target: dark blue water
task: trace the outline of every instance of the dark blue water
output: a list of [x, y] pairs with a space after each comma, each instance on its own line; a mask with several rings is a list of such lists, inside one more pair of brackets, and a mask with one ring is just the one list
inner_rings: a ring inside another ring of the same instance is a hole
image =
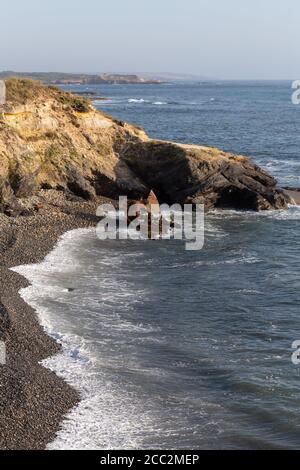
[[[99, 241], [94, 230], [69, 232], [42, 264], [22, 267], [21, 271], [31, 280], [33, 286], [23, 291], [24, 298], [38, 309], [44, 326], [63, 343], [63, 354], [46, 361], [46, 365], [64, 377], [81, 391], [82, 401], [63, 422], [62, 429], [50, 448], [251, 448], [299, 448], [300, 441], [300, 367], [291, 362], [292, 341], [300, 339], [299, 206], [288, 210], [261, 214], [229, 211], [211, 213], [206, 216], [204, 249], [188, 253], [181, 241]], [[290, 103], [290, 83], [207, 83], [152, 86], [104, 86], [96, 91], [111, 98], [100, 107], [119, 118], [142, 125], [151, 136], [171, 140], [211, 145], [251, 156], [279, 178], [281, 184], [300, 186], [299, 148], [299, 131], [300, 108]]]

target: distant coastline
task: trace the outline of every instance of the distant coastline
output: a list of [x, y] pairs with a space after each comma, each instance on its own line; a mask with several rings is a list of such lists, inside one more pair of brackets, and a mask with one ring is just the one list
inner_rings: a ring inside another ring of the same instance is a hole
[[161, 84], [166, 82], [162, 80], [150, 78], [146, 78], [133, 74], [111, 74], [105, 73], [97, 75], [98, 74], [77, 74], [53, 72], [26, 72], [2, 71], [0, 74], [0, 79], [7, 79], [11, 77], [14, 77], [38, 80], [45, 84], [60, 85], [84, 85], [107, 84]]

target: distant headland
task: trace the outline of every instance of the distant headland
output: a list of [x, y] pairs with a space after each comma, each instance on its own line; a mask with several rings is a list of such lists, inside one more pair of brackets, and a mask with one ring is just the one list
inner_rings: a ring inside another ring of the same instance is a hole
[[55, 85], [66, 84], [83, 85], [104, 84], [158, 84], [165, 83], [165, 81], [151, 78], [146, 78], [133, 74], [113, 74], [105, 73], [97, 75], [98, 74], [78, 74], [54, 72], [26, 72], [2, 71], [0, 74], [0, 79], [7, 79], [11, 77], [21, 77], [40, 81], [45, 84], [51, 84]]

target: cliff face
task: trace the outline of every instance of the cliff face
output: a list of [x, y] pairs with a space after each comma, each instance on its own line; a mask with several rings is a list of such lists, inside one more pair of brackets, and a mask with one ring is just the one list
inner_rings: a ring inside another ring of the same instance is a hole
[[288, 196], [276, 187], [276, 180], [256, 166], [247, 158], [226, 153], [215, 149], [150, 140], [142, 129], [114, 119], [94, 109], [87, 100], [55, 88], [48, 88], [29, 80], [10, 79], [6, 83], [7, 103], [0, 107], [0, 208], [8, 214], [21, 213], [25, 201], [41, 189], [58, 189], [90, 200], [99, 195], [115, 198], [119, 195], [126, 195], [132, 198], [144, 197], [153, 188], [162, 202], [203, 202], [208, 207], [226, 207], [256, 209], [284, 208], [290, 200]]
[[122, 193], [124, 186], [127, 194], [136, 197], [147, 190], [143, 184], [119, 157], [117, 150], [132, 141], [140, 141], [147, 138], [143, 131], [133, 126], [118, 122], [95, 110], [85, 99], [53, 89], [43, 87], [36, 82], [9, 80], [7, 84], [7, 102], [0, 110], [0, 194], [2, 205], [11, 205], [15, 198], [23, 198], [33, 195], [41, 188], [53, 188], [72, 192], [87, 199], [92, 198], [98, 193], [113, 197], [118, 193]]
[[170, 142], [149, 141], [137, 143], [134, 147], [125, 150], [123, 158], [148, 187], [157, 188], [158, 192], [162, 199], [169, 202], [205, 204], [207, 210], [215, 207], [256, 210], [280, 209], [285, 208], [290, 201], [289, 196], [283, 191], [278, 188], [276, 180], [252, 162], [249, 158], [220, 151], [219, 149], [192, 145], [177, 144]]

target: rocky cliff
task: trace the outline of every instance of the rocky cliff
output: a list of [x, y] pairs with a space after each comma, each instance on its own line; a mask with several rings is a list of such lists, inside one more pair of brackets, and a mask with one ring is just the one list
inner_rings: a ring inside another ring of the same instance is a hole
[[248, 158], [223, 152], [218, 149], [151, 140], [141, 128], [117, 120], [93, 108], [89, 101], [53, 87], [45, 87], [38, 82], [14, 78], [6, 81], [7, 101], [5, 105], [0, 106], [0, 209], [11, 216], [34, 209], [32, 196], [38, 195], [41, 189], [56, 189], [87, 199], [94, 199], [98, 195], [115, 198], [122, 194], [134, 199], [145, 197], [153, 188], [161, 202], [204, 203], [207, 208], [220, 207], [260, 210], [285, 208], [291, 200], [287, 194], [277, 187], [275, 179], [257, 166]]

